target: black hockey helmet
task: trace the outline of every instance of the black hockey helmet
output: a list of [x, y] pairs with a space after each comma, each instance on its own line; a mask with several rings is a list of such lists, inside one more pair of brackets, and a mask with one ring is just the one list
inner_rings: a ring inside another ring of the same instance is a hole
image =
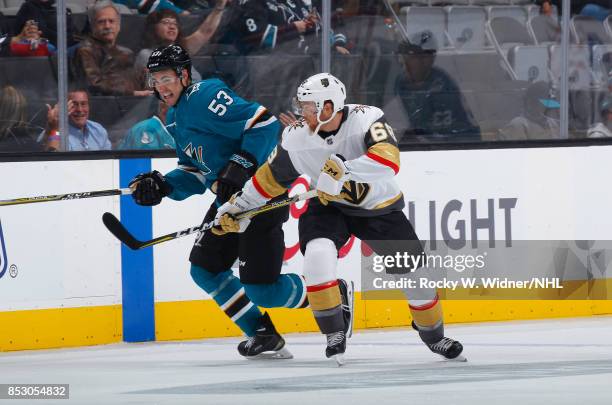
[[[172, 44], [170, 45], [156, 48], [150, 55], [147, 63], [148, 74], [167, 69], [173, 69], [179, 78], [181, 76], [183, 68], [187, 70], [188, 74], [189, 83], [191, 83], [191, 71], [192, 61], [187, 51], [181, 46], [177, 44]], [[156, 96], [160, 98], [156, 89], [151, 85], [154, 91]]]
[[153, 72], [170, 68], [177, 70], [179, 76], [182, 69], [191, 70], [192, 61], [187, 51], [181, 46], [177, 44], [171, 44], [171, 45], [156, 48], [151, 54], [147, 63], [147, 68], [149, 72]]

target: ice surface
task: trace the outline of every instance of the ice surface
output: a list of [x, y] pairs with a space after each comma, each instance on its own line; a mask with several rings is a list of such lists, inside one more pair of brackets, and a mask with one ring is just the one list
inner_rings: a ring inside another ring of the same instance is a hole
[[41, 403], [76, 404], [320, 404], [496, 404], [612, 404], [612, 316], [555, 320], [453, 325], [447, 326], [447, 336], [459, 339], [464, 345], [468, 363], [445, 362], [429, 351], [410, 328], [357, 331], [349, 342], [346, 367], [339, 368], [324, 356], [324, 337], [318, 334], [296, 334], [285, 336], [295, 359], [250, 361], [240, 358], [235, 348], [238, 339], [211, 339], [198, 341], [111, 345], [86, 348], [6, 353], [0, 354], [1, 383], [70, 383], [70, 401], [40, 401]]

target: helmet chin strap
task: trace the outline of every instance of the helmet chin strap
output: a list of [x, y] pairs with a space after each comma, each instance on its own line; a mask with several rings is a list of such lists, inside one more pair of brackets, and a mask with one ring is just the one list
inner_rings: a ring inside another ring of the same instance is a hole
[[320, 114], [323, 112], [321, 111], [317, 114], [317, 118], [318, 124], [314, 131], [312, 135], [317, 135], [321, 127], [322, 126], [332, 121], [335, 116], [336, 116], [337, 112], [338, 111], [334, 111], [329, 119], [325, 121], [321, 121], [320, 118]]

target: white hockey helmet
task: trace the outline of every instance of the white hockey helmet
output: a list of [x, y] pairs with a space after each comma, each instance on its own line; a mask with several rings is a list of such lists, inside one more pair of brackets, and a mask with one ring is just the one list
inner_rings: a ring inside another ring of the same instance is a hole
[[344, 108], [344, 104], [346, 97], [346, 90], [344, 84], [337, 78], [329, 73], [319, 73], [308, 78], [300, 84], [297, 90], [297, 101], [302, 102], [314, 102], [318, 115], [323, 109], [324, 103], [329, 100], [333, 103], [334, 114], [340, 111]]

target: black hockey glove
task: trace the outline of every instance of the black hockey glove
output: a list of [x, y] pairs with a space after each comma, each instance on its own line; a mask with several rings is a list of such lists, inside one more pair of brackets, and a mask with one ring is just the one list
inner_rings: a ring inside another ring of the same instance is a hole
[[227, 165], [221, 171], [218, 176], [216, 183], [217, 183], [216, 192], [218, 201], [222, 204], [228, 201], [232, 195], [241, 190], [245, 183], [255, 174], [257, 167], [257, 160], [247, 152], [244, 151], [239, 154], [232, 155]]
[[172, 192], [172, 186], [167, 182], [162, 174], [156, 170], [152, 172], [139, 174], [129, 183], [129, 188], [132, 189], [132, 197], [137, 204], [144, 206], [152, 206], [157, 205], [161, 202], [162, 198], [168, 195]]

